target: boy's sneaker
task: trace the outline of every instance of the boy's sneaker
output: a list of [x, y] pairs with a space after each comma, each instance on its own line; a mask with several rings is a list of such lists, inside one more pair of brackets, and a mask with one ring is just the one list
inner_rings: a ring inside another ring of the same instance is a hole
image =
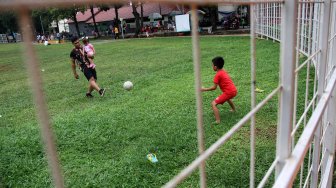
[[104, 96], [105, 92], [106, 89], [103, 88], [99, 90], [99, 94], [102, 96]]
[[86, 93], [86, 97], [89, 98], [93, 98], [93, 95], [90, 93]]

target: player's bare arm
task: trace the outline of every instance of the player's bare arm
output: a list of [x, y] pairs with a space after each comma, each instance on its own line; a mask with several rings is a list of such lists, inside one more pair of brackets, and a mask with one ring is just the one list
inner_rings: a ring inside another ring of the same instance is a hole
[[207, 91], [209, 91], [216, 90], [217, 86], [217, 84], [215, 84], [211, 87], [207, 88], [202, 88], [201, 90], [202, 92]]
[[78, 79], [79, 77], [76, 71], [76, 66], [75, 59], [72, 59], [71, 57], [71, 65], [72, 71], [74, 75], [75, 79]]

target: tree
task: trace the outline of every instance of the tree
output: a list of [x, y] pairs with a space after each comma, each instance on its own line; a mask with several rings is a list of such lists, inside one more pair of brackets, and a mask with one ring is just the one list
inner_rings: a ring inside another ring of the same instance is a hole
[[209, 20], [211, 24], [213, 32], [215, 30], [217, 30], [218, 14], [218, 6], [204, 6], [206, 7], [201, 7], [205, 10], [206, 10], [207, 13], [209, 13]]
[[49, 32], [51, 23], [52, 23], [53, 19], [52, 11], [49, 9], [38, 9], [32, 11], [32, 18], [35, 29], [36, 32], [44, 34]]
[[214, 31], [217, 30], [218, 14], [218, 6], [211, 6], [210, 8], [209, 6], [210, 19], [212, 27], [213, 32]]
[[51, 15], [52, 20], [56, 22], [56, 32], [59, 32], [59, 25], [58, 23], [60, 19], [60, 9], [56, 8], [51, 8], [48, 10]]
[[97, 32], [98, 36], [99, 38], [100, 36], [100, 34], [99, 34], [97, 26], [95, 18], [94, 10], [93, 5], [90, 5], [90, 9], [92, 17], [94, 24], [94, 29], [96, 34]]
[[83, 6], [78, 6], [74, 5], [74, 6], [70, 8], [64, 9], [61, 10], [61, 18], [69, 18], [73, 20], [75, 24], [77, 35], [78, 36], [80, 36], [80, 32], [78, 24], [77, 18], [76, 16], [78, 12], [80, 12], [85, 13], [83, 12], [87, 9]]
[[16, 32], [18, 31], [18, 27], [16, 15], [13, 11], [8, 11], [4, 12], [1, 12], [0, 15], [0, 33], [7, 33]]
[[50, 27], [52, 22], [55, 21], [56, 23], [56, 32], [59, 32], [59, 26], [58, 24], [59, 20], [66, 18], [69, 18], [69, 11], [65, 9], [55, 8], [49, 8], [47, 9], [37, 9], [32, 11], [32, 18], [36, 32], [39, 33], [43, 33], [51, 31], [51, 29]]
[[75, 8], [73, 11], [72, 9], [72, 12], [70, 13], [72, 13], [70, 18], [72, 18], [75, 23], [76, 30], [77, 32], [77, 36], [81, 36], [80, 33], [79, 26], [78, 25], [77, 16], [76, 18], [77, 12]]
[[98, 7], [100, 11], [108, 11], [110, 8], [110, 6], [105, 4], [100, 4], [102, 5], [97, 5], [97, 7]]
[[143, 3], [142, 2], [140, 3], [141, 9], [141, 28], [145, 27], [143, 25]]
[[119, 20], [118, 9], [119, 9], [124, 5], [120, 4], [114, 4], [113, 7], [114, 5], [115, 15], [115, 21], [114, 25], [115, 23], [118, 28], [119, 28]]
[[73, 7], [67, 8], [55, 8], [43, 9], [39, 9], [32, 11], [32, 17], [36, 32], [41, 33], [50, 31], [50, 26], [53, 21], [55, 21], [57, 25], [57, 32], [59, 32], [59, 30], [58, 21], [62, 19], [72, 19], [75, 23], [76, 31], [78, 36], [80, 36], [80, 32], [77, 20], [77, 13], [80, 12], [85, 13], [83, 12], [87, 9], [83, 6], [78, 6], [74, 5]]
[[[99, 4], [101, 5], [97, 5], [97, 7], [99, 10], [100, 11], [108, 11], [110, 8], [110, 6], [105, 4]], [[98, 33], [98, 37], [100, 37], [100, 35], [98, 31], [98, 28], [96, 32]]]
[[134, 36], [137, 37], [138, 37], [138, 36], [140, 32], [140, 24], [139, 19], [140, 21], [140, 16], [138, 12], [137, 13], [137, 8], [135, 4], [133, 2], [132, 4], [132, 8], [133, 12], [132, 12], [135, 18], [136, 27], [135, 34]]

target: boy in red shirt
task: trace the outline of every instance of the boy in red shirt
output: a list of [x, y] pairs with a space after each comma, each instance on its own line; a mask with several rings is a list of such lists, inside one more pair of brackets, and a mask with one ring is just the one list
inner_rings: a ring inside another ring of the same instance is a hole
[[216, 89], [218, 85], [223, 93], [219, 96], [211, 103], [214, 114], [216, 120], [216, 124], [220, 124], [220, 118], [219, 111], [217, 107], [218, 104], [222, 104], [226, 102], [227, 101], [231, 107], [231, 111], [235, 111], [235, 107], [231, 99], [233, 99], [237, 94], [237, 90], [233, 82], [228, 74], [225, 70], [223, 70], [224, 63], [224, 59], [221, 57], [217, 57], [212, 60], [213, 66], [213, 70], [217, 72], [214, 78], [214, 84], [212, 87], [208, 88], [202, 88], [201, 91], [209, 91], [216, 90]]

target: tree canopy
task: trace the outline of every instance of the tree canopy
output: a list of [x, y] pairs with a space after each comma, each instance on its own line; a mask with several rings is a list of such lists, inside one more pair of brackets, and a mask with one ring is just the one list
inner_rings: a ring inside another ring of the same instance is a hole
[[16, 15], [14, 11], [8, 11], [6, 12], [1, 12], [0, 15], [0, 33], [18, 32], [18, 26], [17, 19]]

